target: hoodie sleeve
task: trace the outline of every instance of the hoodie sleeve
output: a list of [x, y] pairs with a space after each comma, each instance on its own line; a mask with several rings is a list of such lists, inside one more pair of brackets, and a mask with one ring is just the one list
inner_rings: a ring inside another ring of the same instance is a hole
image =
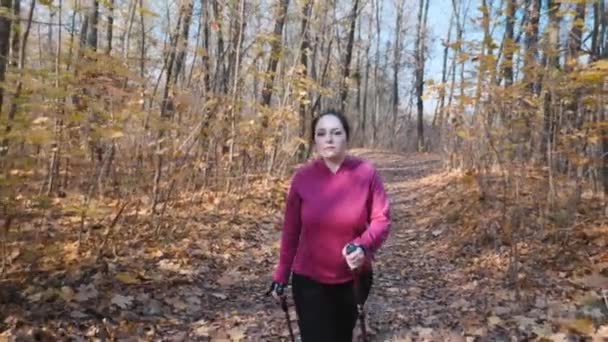
[[384, 187], [383, 180], [375, 168], [372, 171], [372, 178], [370, 184], [369, 198], [368, 199], [370, 216], [369, 219], [369, 227], [364, 231], [362, 235], [355, 239], [354, 243], [361, 245], [365, 250], [368, 255], [374, 255], [383, 244], [387, 238], [389, 234], [391, 224], [390, 213], [390, 201]]
[[284, 219], [281, 238], [279, 261], [273, 277], [273, 281], [281, 283], [287, 283], [291, 272], [292, 265], [296, 252], [299, 241], [301, 228], [300, 210], [301, 198], [297, 191], [299, 179], [297, 173], [293, 179], [288, 192], [286, 202], [284, 213]]

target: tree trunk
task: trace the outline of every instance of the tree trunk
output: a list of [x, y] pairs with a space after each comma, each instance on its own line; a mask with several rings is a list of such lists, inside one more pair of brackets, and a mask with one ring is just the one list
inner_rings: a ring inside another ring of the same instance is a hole
[[532, 94], [540, 95], [540, 82], [538, 79], [538, 58], [539, 24], [541, 12], [541, 0], [531, 0], [526, 10], [528, 11], [529, 22], [526, 28], [525, 43], [524, 75], [524, 84], [526, 85], [526, 89]]
[[[559, 17], [558, 19], [559, 3], [555, 5], [554, 0], [548, 0], [547, 5], [549, 17], [549, 21], [546, 34], [548, 43], [544, 50], [543, 65], [545, 72], [559, 69]], [[541, 152], [546, 160], [551, 151], [554, 142], [557, 119], [557, 109], [552, 104], [552, 100], [553, 86], [549, 85], [544, 91], [543, 116], [543, 141], [541, 145], [542, 150]], [[553, 166], [549, 165], [550, 169]]]
[[180, 76], [182, 76], [182, 72], [184, 69], [184, 64], [188, 43], [189, 34], [190, 26], [193, 10], [193, 0], [186, 0], [185, 4], [181, 5], [184, 7], [180, 10], [184, 12], [184, 18], [181, 35], [181, 39], [178, 39], [178, 51], [177, 57], [175, 63], [174, 80], [174, 84], [177, 84]]
[[[160, 118], [164, 121], [170, 119], [173, 113], [173, 107], [172, 102], [169, 97], [170, 90], [172, 86], [172, 74], [176, 57], [176, 46], [183, 16], [183, 12], [181, 10], [174, 31], [170, 40], [169, 45], [171, 46], [168, 58], [166, 58], [166, 64], [165, 68], [166, 72], [165, 85], [160, 106]], [[153, 195], [152, 212], [156, 214], [156, 207], [160, 199], [160, 181], [162, 176], [163, 160], [163, 154], [162, 152], [164, 144], [162, 142], [164, 135], [164, 129], [160, 128], [158, 133], [156, 154], [155, 177], [154, 175]]]
[[145, 24], [143, 8], [143, 0], [139, 0], [140, 16], [141, 37], [140, 56], [140, 77], [144, 78], [145, 72], [145, 57], [146, 41]]
[[366, 146], [367, 142], [367, 137], [368, 109], [369, 87], [370, 70], [371, 66], [370, 59], [370, 52], [372, 41], [372, 20], [369, 21], [368, 34], [366, 43], [365, 54], [365, 74], [364, 91], [362, 109], [362, 121], [361, 126], [362, 146]]
[[[300, 53], [301, 76], [304, 78], [308, 78], [308, 55], [310, 52], [310, 33], [309, 24], [314, 4], [314, 0], [305, 0], [302, 10], [301, 38]], [[308, 105], [307, 105], [309, 94], [305, 94], [300, 99], [299, 111], [300, 123], [300, 127], [299, 131], [300, 137], [303, 141], [306, 141], [308, 136], [308, 130], [309, 122], [307, 112]], [[306, 157], [307, 152], [304, 144], [300, 144], [298, 161], [303, 161]]]
[[505, 37], [504, 48], [505, 54], [503, 68], [503, 73], [505, 80], [505, 87], [510, 87], [513, 83], [513, 57], [515, 48], [514, 35], [515, 10], [517, 5], [515, 0], [507, 0], [506, 22]]
[[98, 29], [99, 7], [99, 0], [93, 0], [92, 5], [89, 9], [88, 18], [89, 16], [88, 22], [89, 28], [87, 36], [87, 46], [96, 52], [98, 45]]
[[[276, 71], [279, 60], [279, 55], [282, 45], [282, 36], [285, 19], [289, 3], [289, 0], [279, 0], [277, 12], [276, 13], [275, 24], [271, 46], [270, 56], [268, 66], [266, 72], [267, 79], [262, 90], [262, 106], [270, 106], [273, 91], [272, 91]], [[263, 123], [263, 127], [267, 127], [267, 118]]]
[[[402, 21], [403, 14], [404, 0], [399, 0], [397, 7], [394, 50], [393, 73], [392, 105], [392, 136], [394, 137], [397, 132], [397, 120], [399, 109], [399, 75], [401, 63]], [[397, 140], [392, 138], [392, 147], [395, 148], [397, 144]]]
[[417, 25], [416, 47], [415, 56], [415, 85], [417, 101], [417, 151], [421, 152], [425, 151], [424, 136], [424, 132], [423, 99], [422, 99], [424, 87], [424, 59], [426, 22], [427, 18], [429, 2], [431, 0], [419, 0], [419, 9]]
[[375, 4], [376, 26], [376, 51], [375, 55], [374, 76], [374, 107], [372, 113], [371, 121], [372, 127], [372, 138], [371, 145], [372, 147], [377, 144], [378, 124], [378, 116], [380, 109], [380, 87], [379, 74], [378, 74], [380, 62], [381, 30], [380, 13], [382, 12], [381, 8], [382, 0], [376, 0], [371, 2]]
[[[0, 83], [4, 83], [6, 76], [6, 71], [7, 69], [10, 39], [11, 25], [10, 13], [12, 12], [11, 4], [12, 4], [11, 0], [0, 0], [0, 71]], [[2, 111], [3, 102], [4, 94], [4, 84], [0, 88], [0, 114]]]
[[346, 57], [344, 63], [343, 69], [344, 71], [342, 81], [341, 93], [340, 100], [340, 105], [341, 111], [344, 111], [346, 106], [346, 101], [348, 93], [348, 82], [350, 75], [350, 66], [352, 57], [352, 53], [354, 41], [355, 29], [356, 25], [359, 0], [355, 0], [352, 9], [350, 25], [350, 29], [348, 37], [348, 41], [346, 51]]
[[19, 62], [20, 44], [21, 26], [20, 19], [21, 0], [13, 0], [13, 13], [15, 19], [12, 24], [12, 31], [11, 54], [11, 63], [12, 67], [17, 67]]
[[447, 82], [447, 63], [449, 50], [451, 43], [451, 34], [454, 22], [454, 18], [453, 14], [450, 18], [450, 21], [446, 39], [443, 43], [444, 47], [443, 55], [442, 70], [442, 82], [441, 87], [439, 93], [439, 100], [438, 113], [434, 117], [433, 122], [433, 126], [439, 126], [441, 133], [441, 128], [445, 117], [447, 120], [447, 115], [444, 114], [446, 92]]
[[115, 0], [109, 0], [108, 9], [109, 12], [107, 20], [108, 20], [107, 27], [107, 31], [106, 35], [107, 41], [106, 49], [105, 53], [109, 55], [111, 53], [112, 49], [113, 30], [114, 16], [114, 8]]
[[208, 94], [211, 89], [211, 76], [210, 53], [210, 32], [209, 25], [210, 19], [208, 1], [201, 0], [201, 9], [203, 13], [203, 45], [205, 53], [202, 55], [202, 59], [204, 78], [204, 85], [205, 93]]
[[214, 81], [213, 87], [216, 92], [226, 94], [228, 91], [228, 85], [227, 80], [224, 76], [227, 74], [226, 67], [224, 63], [224, 50], [223, 27], [222, 12], [222, 8], [218, 2], [218, 0], [213, 0], [211, 3], [213, 10], [214, 19], [214, 23], [218, 29], [216, 29], [217, 35], [217, 46], [215, 62], [216, 62], [215, 68]]

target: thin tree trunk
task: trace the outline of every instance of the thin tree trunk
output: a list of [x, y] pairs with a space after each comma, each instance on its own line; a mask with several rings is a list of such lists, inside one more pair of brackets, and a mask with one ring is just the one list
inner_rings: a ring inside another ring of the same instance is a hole
[[20, 45], [21, 27], [20, 19], [21, 5], [21, 0], [13, 0], [13, 13], [15, 19], [12, 24], [12, 31], [11, 54], [11, 65], [16, 68], [19, 62]]
[[[240, 23], [238, 30], [236, 45], [234, 68], [234, 79], [232, 93], [232, 104], [230, 112], [231, 120], [230, 124], [231, 128], [230, 134], [229, 157], [230, 168], [233, 162], [235, 146], [235, 141], [237, 137], [236, 127], [237, 117], [236, 111], [238, 106], [237, 103], [237, 99], [239, 95], [238, 89], [240, 73], [241, 54], [241, 50], [245, 27], [246, 20], [245, 19], [245, 0], [240, 0], [240, 7], [238, 20]], [[228, 173], [230, 175], [230, 169]], [[229, 186], [227, 186], [228, 190]]]
[[[20, 45], [18, 49], [19, 52], [17, 54], [19, 58], [17, 66], [21, 71], [25, 68], [26, 52], [26, 46], [30, 31], [33, 18], [33, 15], [36, 3], [35, 0], [32, 0], [30, 8], [28, 13], [28, 17], [25, 31], [24, 32], [23, 37], [20, 41]], [[23, 84], [23, 80], [24, 79], [20, 78], [17, 84], [16, 90], [14, 95], [8, 117], [8, 121], [5, 132], [7, 136], [11, 132], [12, 128], [12, 122], [14, 121], [17, 111], [17, 103], [21, 95]], [[8, 139], [4, 138], [2, 144], [2, 154], [5, 155], [8, 151]]]
[[139, 0], [140, 16], [141, 37], [140, 54], [140, 77], [144, 78], [145, 72], [145, 59], [146, 41], [146, 37], [145, 22], [143, 8], [143, 0]]
[[217, 55], [215, 59], [216, 61], [216, 69], [214, 77], [214, 87], [215, 91], [225, 94], [228, 92], [228, 80], [226, 79], [227, 71], [224, 62], [224, 45], [223, 34], [222, 21], [221, 14], [222, 16], [222, 11], [219, 5], [218, 0], [213, 0], [212, 5], [215, 18], [215, 22], [217, 25]]
[[89, 10], [89, 25], [90, 30], [88, 30], [87, 41], [87, 46], [94, 51], [96, 51], [98, 47], [98, 35], [99, 1], [97, 0], [92, 0], [92, 6]]
[[[271, 44], [271, 48], [269, 61], [266, 73], [268, 78], [262, 90], [262, 106], [270, 106], [273, 89], [272, 91], [276, 71], [279, 60], [279, 56], [278, 55], [282, 46], [282, 36], [289, 0], [279, 0], [275, 21], [274, 34]], [[267, 120], [264, 120], [263, 127], [267, 126]]]
[[[314, 4], [314, 0], [305, 0], [302, 10], [302, 18], [301, 33], [300, 58], [301, 74], [303, 78], [308, 78], [308, 55], [310, 52], [310, 35], [309, 24]], [[299, 114], [300, 120], [300, 138], [306, 141], [308, 130], [308, 124], [309, 122], [307, 113], [309, 93], [300, 98]], [[303, 161], [306, 156], [306, 149], [304, 144], [300, 144], [298, 161]]]
[[447, 34], [447, 37], [443, 44], [444, 46], [442, 68], [442, 82], [441, 87], [439, 93], [439, 102], [438, 113], [434, 117], [433, 126], [438, 126], [441, 128], [443, 125], [445, 105], [446, 90], [447, 84], [447, 63], [449, 51], [449, 48], [451, 44], [451, 34], [454, 23], [454, 18], [453, 14], [450, 18], [450, 21]]
[[200, 48], [201, 34], [203, 24], [203, 20], [202, 16], [203, 14], [203, 10], [202, 8], [198, 18], [198, 24], [195, 42], [195, 47], [191, 65], [190, 70], [188, 74], [186, 85], [188, 87], [190, 87], [194, 70], [197, 65], [197, 63], [198, 53]]
[[[558, 19], [559, 4], [555, 4], [553, 0], [548, 0], [547, 4], [549, 17], [549, 21], [546, 34], [549, 45], [544, 48], [543, 65], [546, 75], [547, 71], [559, 69], [559, 17]], [[554, 140], [557, 121], [557, 109], [551, 105], [552, 101], [553, 86], [545, 86], [545, 93], [543, 101], [544, 122], [543, 129], [543, 142], [541, 145], [542, 149], [541, 153], [545, 155], [552, 153], [551, 149], [554, 145]], [[554, 165], [549, 165], [550, 169]], [[547, 81], [545, 84], [549, 84]]]
[[418, 121], [417, 128], [417, 151], [422, 152], [425, 150], [424, 135], [423, 98], [422, 100], [424, 83], [424, 60], [426, 21], [428, 12], [429, 0], [420, 0], [419, 7], [416, 42], [416, 71], [415, 73]]
[[[137, 6], [137, 0], [132, 0], [129, 7], [129, 12], [128, 16], [127, 29], [124, 35], [122, 51], [123, 58], [127, 63], [128, 61], [130, 45], [131, 35], [134, 19], [135, 14]], [[143, 11], [142, 0], [140, 0], [140, 12], [143, 16]], [[143, 33], [143, 26], [142, 31]]]
[[[11, 30], [11, 20], [9, 15], [12, 11], [11, 4], [12, 4], [11, 0], [0, 0], [0, 10], [5, 14], [0, 14], [0, 83], [4, 83], [5, 79], [9, 55], [10, 34]], [[2, 111], [3, 102], [4, 94], [4, 87], [3, 84], [0, 88], [0, 114]]]
[[362, 109], [362, 122], [361, 126], [362, 146], [367, 146], [367, 137], [368, 109], [369, 87], [370, 70], [371, 66], [370, 61], [370, 52], [372, 41], [372, 26], [373, 24], [371, 19], [369, 20], [368, 35], [366, 42], [365, 57], [365, 76], [364, 91]]
[[114, 8], [115, 0], [109, 0], [109, 4], [108, 9], [109, 12], [107, 20], [108, 20], [107, 27], [107, 42], [106, 49], [105, 53], [109, 55], [111, 53], [112, 49], [113, 30], [114, 16]]
[[186, 0], [186, 4], [182, 5], [186, 7], [181, 9], [185, 14], [184, 20], [182, 28], [181, 39], [178, 39], [178, 53], [175, 64], [174, 80], [174, 84], [177, 84], [180, 76], [182, 76], [182, 72], [184, 68], [184, 63], [188, 44], [189, 32], [193, 9], [193, 0]]
[[[392, 129], [391, 136], [394, 137], [397, 131], [397, 120], [399, 109], [399, 75], [401, 63], [402, 20], [403, 14], [404, 0], [398, 0], [395, 28], [394, 59], [393, 64], [393, 80], [392, 103]], [[392, 139], [392, 146], [394, 149], [397, 145], [397, 139]]]
[[201, 0], [201, 9], [203, 13], [203, 19], [204, 23], [203, 30], [203, 45], [205, 53], [202, 55], [202, 59], [204, 78], [204, 87], [206, 95], [211, 89], [211, 76], [210, 53], [210, 40], [209, 23], [210, 19], [208, 7], [208, 1]]
[[[176, 56], [176, 45], [181, 25], [183, 13], [184, 12], [180, 11], [174, 32], [169, 43], [171, 47], [168, 58], [166, 60], [166, 64], [165, 68], [166, 72], [165, 85], [163, 92], [162, 101], [160, 107], [160, 116], [161, 120], [166, 120], [170, 119], [173, 113], [173, 107], [169, 100], [169, 93], [172, 86], [172, 73], [174, 69], [174, 65]], [[164, 144], [162, 143], [165, 132], [163, 128], [160, 128], [158, 134], [157, 143], [155, 172], [153, 190], [153, 195], [152, 212], [156, 214], [156, 207], [160, 199], [160, 181], [162, 177], [163, 159], [163, 153], [162, 153]]]
[[357, 19], [359, 0], [355, 0], [353, 6], [351, 14], [350, 27], [347, 46], [346, 51], [346, 57], [344, 63], [343, 69], [344, 71], [342, 81], [341, 93], [340, 100], [340, 105], [341, 111], [344, 111], [346, 106], [346, 101], [348, 93], [348, 80], [350, 76], [350, 67], [352, 56], [352, 52], [353, 48], [355, 31]]
[[515, 0], [507, 0], [506, 21], [505, 39], [504, 48], [504, 56], [503, 73], [505, 81], [505, 87], [510, 88], [513, 83], [513, 57], [515, 48], [514, 33], [515, 11], [517, 5]]
[[372, 113], [372, 140], [371, 145], [375, 146], [377, 142], [378, 124], [378, 116], [380, 109], [380, 92], [378, 70], [379, 70], [380, 58], [381, 32], [381, 24], [380, 20], [381, 6], [382, 1], [376, 0], [371, 3], [375, 4], [376, 24], [376, 49], [374, 71], [374, 109]]

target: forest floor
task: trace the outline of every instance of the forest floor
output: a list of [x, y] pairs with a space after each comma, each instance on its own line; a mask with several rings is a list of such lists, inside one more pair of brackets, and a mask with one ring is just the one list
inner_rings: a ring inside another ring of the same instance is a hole
[[[22, 218], [8, 234], [5, 253], [9, 262], [0, 278], [0, 340], [141, 341], [287, 341], [288, 333], [284, 313], [266, 294], [278, 255], [282, 201], [289, 180], [279, 180], [276, 186], [245, 194], [180, 194], [167, 208], [162, 218], [152, 219], [143, 206], [129, 204], [112, 224], [124, 202], [107, 200], [94, 203], [104, 218], [87, 224], [78, 241], [82, 218], [70, 209], [71, 196], [55, 201], [45, 216]], [[608, 221], [600, 200], [586, 195], [572, 219], [537, 217], [537, 195], [542, 192], [542, 176], [532, 177], [522, 193], [519, 227], [506, 229], [504, 199], [498, 196], [499, 180], [489, 180], [482, 195], [478, 184], [466, 174], [444, 171], [438, 156], [427, 154], [400, 154], [356, 149], [357, 154], [374, 162], [383, 177], [392, 202], [392, 233], [376, 259], [374, 286], [366, 306], [369, 341], [608, 341]], [[290, 308], [293, 327], [297, 333], [293, 304]]]

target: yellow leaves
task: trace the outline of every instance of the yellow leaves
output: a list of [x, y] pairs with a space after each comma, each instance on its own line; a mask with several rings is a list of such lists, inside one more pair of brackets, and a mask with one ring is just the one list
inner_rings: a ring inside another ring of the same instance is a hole
[[128, 272], [121, 272], [116, 275], [116, 279], [125, 284], [131, 285], [134, 284], [139, 284], [140, 280], [133, 274]]
[[574, 74], [573, 77], [576, 81], [587, 84], [591, 84], [602, 85], [605, 81], [608, 76], [608, 60], [599, 60], [589, 65], [584, 69], [579, 72]]
[[34, 125], [40, 125], [48, 123], [50, 119], [48, 117], [44, 116], [40, 117], [39, 117], [33, 120], [32, 123]]
[[[20, 137], [24, 139], [26, 143], [34, 145], [46, 145], [53, 141], [54, 141], [54, 136], [53, 132], [49, 129], [42, 127], [33, 127], [27, 133], [22, 131]], [[19, 135], [18, 133], [14, 135]]]
[[580, 319], [567, 320], [563, 320], [559, 321], [560, 325], [564, 328], [577, 333], [589, 335], [594, 333], [595, 331], [594, 323], [590, 319], [578, 318]]
[[64, 253], [63, 258], [64, 262], [69, 263], [70, 263], [79, 259], [78, 247], [78, 243], [76, 240], [75, 242], [64, 245], [63, 249]]

